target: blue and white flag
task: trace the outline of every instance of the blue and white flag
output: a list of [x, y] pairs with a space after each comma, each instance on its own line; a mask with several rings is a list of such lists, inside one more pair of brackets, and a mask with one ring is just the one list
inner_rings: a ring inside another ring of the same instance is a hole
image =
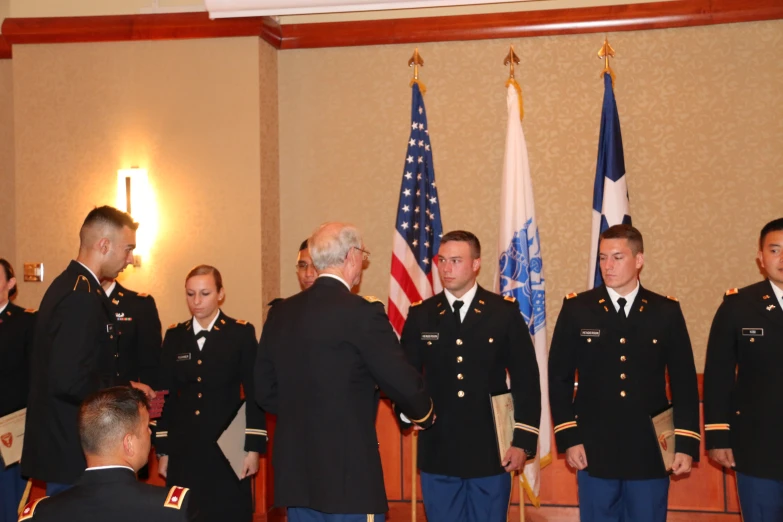
[[507, 88], [508, 123], [501, 193], [501, 209], [498, 251], [499, 259], [495, 290], [503, 295], [515, 297], [527, 325], [534, 344], [540, 374], [542, 406], [539, 433], [539, 449], [535, 460], [527, 464], [521, 477], [528, 496], [535, 505], [539, 507], [540, 481], [540, 469], [551, 462], [551, 437], [552, 429], [549, 402], [547, 368], [548, 354], [546, 332], [545, 283], [538, 228], [536, 218], [527, 149], [520, 117], [520, 97], [513, 82]]
[[601, 120], [596, 175], [594, 187], [591, 252], [588, 276], [588, 289], [600, 286], [603, 282], [598, 261], [600, 234], [608, 228], [618, 224], [631, 224], [628, 192], [626, 179], [620, 123], [610, 73], [604, 73], [605, 89]]

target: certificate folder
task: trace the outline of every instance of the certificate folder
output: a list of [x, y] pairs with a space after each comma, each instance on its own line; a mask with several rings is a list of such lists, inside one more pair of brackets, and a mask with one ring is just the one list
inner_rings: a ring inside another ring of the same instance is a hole
[[673, 463], [675, 454], [675, 434], [674, 429], [673, 406], [669, 407], [656, 415], [651, 417], [651, 422], [662, 458], [662, 462], [664, 467], [667, 472], [671, 473]]
[[515, 422], [514, 415], [514, 406], [511, 392], [507, 391], [499, 394], [494, 394], [490, 395], [490, 402], [494, 423], [495, 432], [497, 439], [500, 460], [502, 465], [504, 465], [503, 459], [511, 446], [513, 441], [514, 429]]

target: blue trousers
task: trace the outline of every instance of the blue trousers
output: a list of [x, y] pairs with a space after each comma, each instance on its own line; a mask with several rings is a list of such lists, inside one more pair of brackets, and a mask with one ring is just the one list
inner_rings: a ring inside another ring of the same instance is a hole
[[592, 477], [585, 471], [577, 471], [580, 518], [581, 522], [666, 522], [667, 511], [669, 478], [642, 480], [631, 480], [605, 479]]
[[513, 477], [508, 473], [488, 477], [465, 479], [421, 472], [422, 495], [428, 522], [506, 522]]
[[16, 522], [18, 518], [18, 506], [25, 489], [27, 481], [22, 478], [19, 464], [14, 464], [6, 469], [0, 459], [0, 522]]
[[737, 472], [736, 475], [741, 509], [744, 522], [783, 522], [783, 481], [755, 477]]
[[385, 514], [330, 514], [321, 512], [307, 508], [301, 508], [289, 507], [287, 510], [287, 518], [288, 522], [385, 522]]

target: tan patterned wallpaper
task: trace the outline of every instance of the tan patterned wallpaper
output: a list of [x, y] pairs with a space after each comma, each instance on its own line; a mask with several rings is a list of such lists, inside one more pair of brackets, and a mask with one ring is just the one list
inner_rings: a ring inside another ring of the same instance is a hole
[[[645, 234], [647, 261], [642, 283], [656, 292], [679, 296], [690, 328], [698, 369], [702, 368], [710, 321], [725, 289], [759, 280], [754, 259], [758, 230], [768, 221], [783, 214], [783, 21], [609, 34], [618, 58], [612, 62], [618, 77], [616, 91], [624, 140], [633, 221]], [[545, 266], [550, 336], [564, 294], [585, 289], [590, 237], [591, 204], [603, 88], [599, 75], [602, 65], [596, 56], [603, 34], [504, 40], [424, 44], [419, 47], [426, 63], [421, 75], [429, 90], [425, 97], [445, 229], [466, 228], [480, 235], [486, 256], [479, 283], [491, 288], [497, 239], [499, 190], [505, 134], [505, 69], [501, 63], [511, 43], [522, 60], [517, 75], [525, 95], [525, 124]], [[406, 65], [413, 45], [282, 51], [279, 57], [280, 159], [282, 291], [286, 296], [298, 290], [292, 265], [299, 242], [324, 220], [348, 220], [361, 227], [373, 259], [360, 291], [387, 297], [392, 233], [409, 124], [411, 74]]]
[[[0, 60], [0, 257], [9, 260], [21, 277], [22, 267], [17, 265], [16, 259], [15, 230], [15, 190], [14, 167], [13, 104], [13, 77], [11, 60]], [[26, 301], [21, 294], [17, 296], [17, 303], [23, 305]]]
[[[49, 283], [77, 253], [79, 228], [85, 215], [95, 205], [115, 203], [117, 169], [137, 165], [148, 169], [159, 211], [159, 232], [151, 252], [140, 269], [129, 269], [121, 280], [131, 288], [152, 293], [156, 298], [164, 326], [188, 318], [184, 292], [184, 276], [197, 263], [213, 264], [222, 270], [228, 297], [223, 310], [232, 317], [248, 319], [259, 327], [262, 315], [260, 167], [259, 124], [259, 46], [255, 37], [184, 41], [17, 46], [13, 61], [16, 128], [17, 260], [45, 262]], [[39, 302], [47, 284], [23, 283], [21, 293]]]

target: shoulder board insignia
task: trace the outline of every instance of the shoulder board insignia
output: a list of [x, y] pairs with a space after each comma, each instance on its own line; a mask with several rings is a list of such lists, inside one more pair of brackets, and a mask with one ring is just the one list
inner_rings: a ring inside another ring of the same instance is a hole
[[422, 304], [423, 301], [421, 300], [414, 302], [410, 304], [410, 307], [414, 307], [419, 305]]
[[575, 292], [573, 292], [568, 294], [567, 294], [565, 298], [567, 299], [571, 299], [577, 296], [579, 294]]
[[36, 309], [28, 308], [29, 309], [25, 309], [24, 312], [33, 314], [37, 312], [37, 310]]
[[236, 323], [242, 325], [246, 325], [248, 322], [245, 320], [236, 320]]
[[504, 296], [504, 300], [514, 303], [517, 301], [516, 298], [515, 298], [511, 296]]
[[185, 497], [190, 490], [187, 488], [177, 486], [173, 486], [170, 490], [164, 503], [164, 507], [176, 509], [181, 509]]
[[725, 293], [726, 296], [737, 294], [739, 290], [737, 289], [739, 288], [730, 288], [732, 289], [728, 289]]
[[374, 296], [364, 296], [364, 299], [371, 303], [377, 303], [375, 302], [382, 303], [382, 301], [378, 298]]
[[33, 517], [35, 510], [37, 506], [40, 502], [49, 497], [43, 497], [30, 502], [26, 505], [19, 515], [19, 522], [30, 519]]
[[668, 296], [667, 294], [666, 298], [676, 302], [678, 302], [678, 298], [677, 298], [673, 296]]
[[172, 329], [176, 327], [177, 325], [177, 323], [175, 323], [171, 324], [168, 328], [168, 329]]
[[149, 294], [147, 293], [138, 293], [137, 296], [143, 298], [149, 297]]

